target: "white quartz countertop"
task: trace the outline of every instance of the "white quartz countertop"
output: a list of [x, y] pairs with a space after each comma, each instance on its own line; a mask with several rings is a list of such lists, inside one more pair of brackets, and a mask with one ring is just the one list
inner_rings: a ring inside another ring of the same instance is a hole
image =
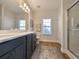
[[3, 42], [11, 40], [16, 38], [19, 37], [33, 33], [36, 33], [34, 32], [2, 32], [4, 33], [0, 33], [0, 43], [4, 43]]

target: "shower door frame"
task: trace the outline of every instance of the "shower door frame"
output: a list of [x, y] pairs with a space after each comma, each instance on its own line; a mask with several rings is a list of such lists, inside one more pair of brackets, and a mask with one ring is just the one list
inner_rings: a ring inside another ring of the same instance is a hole
[[79, 56], [74, 53], [70, 48], [70, 44], [69, 41], [70, 43], [69, 37], [69, 33], [70, 35], [69, 30], [69, 22], [70, 24], [69, 19], [69, 12], [78, 2], [79, 4], [79, 0], [75, 2], [71, 7], [67, 9], [67, 18], [68, 16], [67, 25], [67, 47], [70, 52], [78, 58], [79, 58]]

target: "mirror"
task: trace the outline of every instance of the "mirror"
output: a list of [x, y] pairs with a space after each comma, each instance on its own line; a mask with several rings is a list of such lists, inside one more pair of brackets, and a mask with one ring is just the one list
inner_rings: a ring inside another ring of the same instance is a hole
[[68, 48], [70, 51], [71, 52], [76, 56], [79, 58], [79, 1], [77, 1], [73, 6], [68, 9]]
[[27, 13], [20, 8], [16, 2], [16, 0], [0, 0], [0, 30], [16, 30], [14, 29], [18, 30], [16, 29], [21, 30], [26, 30], [27, 28], [26, 29], [27, 25], [26, 27], [27, 23], [26, 23], [28, 18]]

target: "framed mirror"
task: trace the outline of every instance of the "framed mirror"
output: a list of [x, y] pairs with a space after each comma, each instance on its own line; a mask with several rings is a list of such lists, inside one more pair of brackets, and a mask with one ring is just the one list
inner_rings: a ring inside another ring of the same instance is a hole
[[79, 58], [79, 0], [75, 3], [75, 4], [68, 9], [68, 31], [67, 29], [68, 33], [67, 36], [68, 34], [68, 47], [69, 51], [77, 57]]
[[19, 0], [0, 0], [0, 30], [10, 30], [8, 31], [12, 30], [10, 31], [15, 30], [27, 30], [27, 23], [26, 23], [28, 20], [28, 15], [23, 9], [19, 7], [18, 3], [15, 2]]

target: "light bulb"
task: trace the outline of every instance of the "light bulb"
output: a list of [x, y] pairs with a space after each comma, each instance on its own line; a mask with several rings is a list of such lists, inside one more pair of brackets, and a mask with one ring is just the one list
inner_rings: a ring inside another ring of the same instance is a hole
[[30, 12], [30, 9], [27, 10]]
[[26, 3], [24, 3], [24, 7], [26, 7]]
[[26, 9], [28, 9], [28, 6], [26, 6]]
[[28, 12], [26, 9], [25, 12]]

